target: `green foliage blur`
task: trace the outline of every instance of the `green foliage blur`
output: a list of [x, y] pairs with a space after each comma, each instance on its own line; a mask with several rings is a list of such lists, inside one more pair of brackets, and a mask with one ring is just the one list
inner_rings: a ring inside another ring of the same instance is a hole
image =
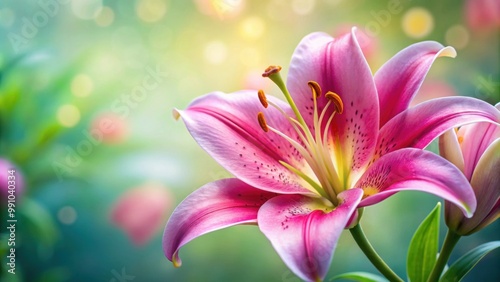
[[[189, 194], [205, 183], [230, 176], [195, 143], [181, 122], [176, 122], [172, 116], [172, 108], [185, 108], [191, 100], [203, 94], [217, 90], [229, 93], [243, 88], [264, 89], [272, 95], [281, 95], [260, 73], [270, 64], [283, 65], [285, 73], [294, 48], [309, 32], [322, 31], [338, 36], [355, 26], [369, 38], [363, 49], [373, 72], [394, 54], [410, 44], [424, 40], [433, 40], [456, 47], [458, 55], [455, 59], [443, 58], [437, 60], [422, 87], [418, 99], [454, 95], [478, 97], [492, 104], [500, 102], [499, 18], [492, 24], [476, 21], [470, 14], [485, 7], [472, 7], [465, 1], [382, 0], [294, 0], [290, 1], [200, 0], [179, 1], [169, 0], [43, 0], [33, 1], [1, 0], [0, 5], [0, 158], [10, 160], [22, 175], [24, 186], [16, 201], [16, 275], [8, 274], [7, 223], [7, 201], [2, 194], [0, 242], [0, 281], [299, 281], [285, 266], [256, 226], [240, 226], [208, 234], [190, 243], [181, 250], [184, 265], [176, 270], [164, 256], [161, 246], [162, 229], [174, 207]], [[368, 237], [384, 259], [404, 278], [407, 247], [415, 230], [440, 199], [429, 195], [409, 192], [396, 195], [379, 205], [365, 209], [362, 221]], [[149, 241], [138, 245], [112, 219], [112, 210], [124, 193], [151, 182], [160, 183], [168, 193], [171, 204], [163, 211], [164, 221]], [[340, 241], [326, 281], [338, 274], [349, 271], [365, 271], [377, 273], [346, 231]], [[500, 281], [499, 254], [497, 250], [490, 253], [463, 281]], [[452, 261], [481, 243], [499, 239], [500, 225], [498, 221], [476, 234], [462, 239], [451, 257]], [[440, 236], [442, 242], [446, 227], [443, 223]], [[110, 130], [103, 120], [113, 121]], [[437, 153], [437, 146], [433, 143], [429, 149]]]

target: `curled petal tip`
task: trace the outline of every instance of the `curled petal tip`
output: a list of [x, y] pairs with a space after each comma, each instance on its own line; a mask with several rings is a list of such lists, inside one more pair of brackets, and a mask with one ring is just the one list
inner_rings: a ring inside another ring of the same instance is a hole
[[457, 56], [457, 52], [456, 51], [453, 47], [449, 46], [448, 46], [444, 48], [438, 53], [438, 57], [446, 57], [455, 58]]
[[181, 259], [179, 257], [177, 251], [172, 257], [172, 262], [174, 267], [177, 268], [181, 267], [182, 263]]
[[177, 109], [173, 109], [172, 111], [172, 115], [175, 120], [178, 120], [180, 118], [180, 114], [178, 110]]
[[467, 203], [462, 203], [462, 204], [464, 208], [464, 213], [465, 217], [470, 218], [474, 215], [475, 209], [476, 208], [472, 209], [471, 208]]

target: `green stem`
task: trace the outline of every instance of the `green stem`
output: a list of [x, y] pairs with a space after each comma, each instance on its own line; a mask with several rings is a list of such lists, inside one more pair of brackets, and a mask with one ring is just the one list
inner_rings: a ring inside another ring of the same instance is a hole
[[444, 268], [448, 261], [452, 251], [457, 243], [462, 236], [456, 233], [451, 230], [448, 230], [442, 247], [435, 265], [427, 281], [432, 282], [438, 281]]
[[403, 281], [383, 260], [377, 253], [372, 246], [366, 237], [362, 229], [360, 224], [357, 225], [350, 229], [351, 234], [358, 245], [363, 252], [374, 266], [390, 281]]

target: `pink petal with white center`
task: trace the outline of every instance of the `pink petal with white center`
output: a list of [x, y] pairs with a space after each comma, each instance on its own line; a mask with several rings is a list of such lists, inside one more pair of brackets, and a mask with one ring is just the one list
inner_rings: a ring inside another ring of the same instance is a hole
[[263, 191], [250, 186], [237, 179], [223, 179], [205, 185], [188, 196], [174, 211], [165, 228], [163, 238], [163, 249], [166, 257], [173, 262], [176, 267], [181, 266], [181, 261], [179, 257], [179, 249], [193, 239], [209, 232], [240, 224], [257, 224], [257, 212], [264, 202], [276, 195], [275, 194]]
[[[218, 92], [205, 95], [192, 102], [185, 111], [176, 110], [175, 113], [181, 116], [189, 131], [198, 144], [226, 169], [237, 178], [255, 187], [272, 192], [314, 194], [303, 186], [302, 180], [295, 174], [286, 169], [279, 161], [284, 161], [300, 169], [307, 165], [298, 151], [293, 148], [288, 141], [273, 132], [266, 132], [260, 127], [257, 117], [258, 112], [263, 112], [269, 125], [297, 140], [296, 132], [284, 116], [279, 111], [272, 107], [266, 109], [261, 105], [256, 92], [248, 90], [227, 94]], [[286, 111], [290, 111], [289, 105], [273, 97], [267, 97]]]
[[443, 56], [456, 57], [456, 51], [451, 47], [446, 47], [434, 41], [426, 41], [411, 45], [398, 53], [383, 65], [376, 73], [374, 78], [378, 93], [380, 109], [380, 128], [397, 114], [407, 109], [411, 101], [416, 94], [429, 70], [436, 58]]
[[406, 148], [389, 153], [380, 158], [372, 165], [368, 169], [354, 187], [362, 188], [365, 192], [364, 199], [360, 202], [360, 207], [372, 205], [377, 203], [400, 191], [407, 190], [423, 191], [440, 197], [458, 206], [466, 216], [470, 217], [476, 208], [476, 198], [471, 186], [460, 170], [443, 158], [430, 152], [424, 150], [411, 148]]
[[329, 268], [338, 239], [355, 210], [362, 196], [362, 189], [349, 189], [338, 195], [340, 205], [333, 209], [319, 200], [298, 195], [283, 195], [275, 197], [264, 204], [258, 213], [258, 220], [260, 229], [264, 233], [287, 266], [300, 278], [307, 281], [317, 281], [323, 279]]
[[375, 159], [385, 154], [401, 148], [409, 147], [424, 148], [429, 144], [437, 137], [449, 129], [471, 123], [480, 122], [500, 123], [500, 113], [496, 108], [485, 102], [478, 99], [467, 97], [445, 97], [431, 100], [420, 104], [412, 108], [405, 110], [393, 118], [381, 128], [378, 138], [375, 154]]
[[[301, 41], [293, 54], [288, 75], [287, 84], [288, 89], [307, 123], [311, 126], [313, 115], [313, 104], [311, 91], [307, 83], [312, 80], [317, 82], [325, 94], [328, 90], [336, 93], [341, 97], [344, 107], [343, 113], [335, 116], [331, 126], [338, 151], [342, 153], [344, 161], [341, 163], [347, 168], [358, 170], [370, 160], [375, 145], [369, 140], [375, 140], [377, 136], [379, 111], [377, 94], [371, 71], [364, 57], [355, 35], [355, 27], [352, 32], [335, 39], [324, 33], [314, 33], [307, 36]], [[318, 108], [320, 113], [328, 102], [324, 95], [318, 99]], [[333, 107], [327, 110], [330, 117]]]
[[499, 217], [500, 213], [500, 209], [498, 205], [500, 198], [500, 137], [492, 143], [481, 156], [473, 172], [471, 183], [478, 202], [476, 210], [472, 218], [465, 219], [460, 215], [454, 206], [446, 205], [447, 223], [454, 225], [454, 228], [461, 234], [467, 235], [477, 231]]

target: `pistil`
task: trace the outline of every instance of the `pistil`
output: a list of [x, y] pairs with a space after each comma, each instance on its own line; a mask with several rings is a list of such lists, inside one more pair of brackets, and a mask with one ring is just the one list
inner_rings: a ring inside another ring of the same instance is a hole
[[[332, 159], [333, 148], [330, 148], [329, 132], [331, 123], [336, 113], [343, 113], [343, 104], [339, 95], [332, 92], [326, 92], [325, 97], [328, 101], [320, 113], [318, 109], [318, 99], [323, 94], [320, 85], [314, 81], [309, 81], [308, 84], [311, 89], [314, 105], [313, 125], [310, 129], [297, 107], [292, 97], [288, 91], [279, 73], [282, 67], [277, 66], [270, 66], [263, 74], [264, 77], [268, 77], [280, 88], [294, 113], [296, 118], [290, 117], [286, 112], [273, 102], [268, 100], [262, 90], [259, 90], [258, 95], [261, 104], [266, 108], [270, 105], [275, 108], [286, 117], [294, 129], [299, 139], [304, 145], [301, 144], [292, 137], [285, 134], [274, 128], [266, 123], [263, 112], [259, 112], [258, 116], [258, 120], [261, 127], [265, 132], [271, 131], [277, 134], [286, 140], [301, 154], [316, 176], [317, 180], [315, 180], [290, 164], [280, 160], [281, 164], [307, 182], [322, 196], [328, 199], [335, 205], [337, 205], [337, 195], [343, 190], [338, 175], [336, 167]], [[326, 118], [327, 113], [333, 105], [333, 112]]]

